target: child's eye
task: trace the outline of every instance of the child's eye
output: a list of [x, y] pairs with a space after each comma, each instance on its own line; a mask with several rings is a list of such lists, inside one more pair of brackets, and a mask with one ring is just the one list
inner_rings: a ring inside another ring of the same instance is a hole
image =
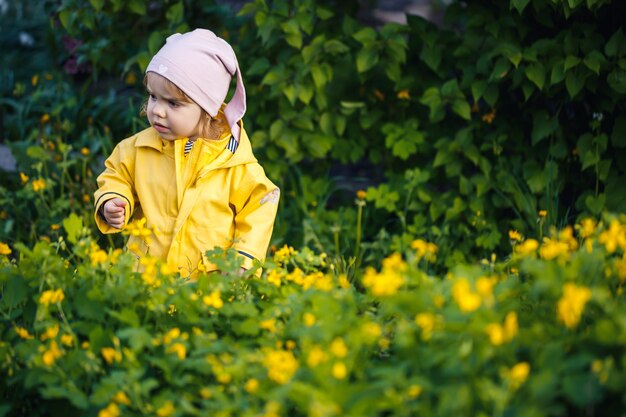
[[178, 107], [179, 106], [179, 102], [171, 100], [168, 101], [168, 102], [170, 106], [174, 107]]
[[156, 96], [155, 95], [150, 93], [149, 96], [150, 99], [152, 100], [156, 100]]

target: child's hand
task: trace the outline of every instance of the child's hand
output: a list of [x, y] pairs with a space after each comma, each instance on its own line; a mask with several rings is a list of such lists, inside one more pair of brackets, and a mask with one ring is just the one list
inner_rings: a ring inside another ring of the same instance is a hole
[[126, 201], [120, 198], [114, 198], [109, 200], [104, 203], [102, 214], [109, 225], [116, 228], [121, 229], [124, 224], [125, 216], [125, 207], [128, 203]]

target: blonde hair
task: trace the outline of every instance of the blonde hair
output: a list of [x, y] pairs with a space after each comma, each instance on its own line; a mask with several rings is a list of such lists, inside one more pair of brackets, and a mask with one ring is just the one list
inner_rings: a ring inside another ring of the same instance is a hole
[[[229, 129], [225, 115], [221, 109], [215, 117], [213, 117], [201, 107], [201, 114], [199, 122], [198, 138], [210, 141], [211, 140], [219, 140]], [[195, 103], [189, 96], [184, 93], [181, 89], [168, 79], [164, 78], [166, 87], [169, 93], [173, 95], [175, 99], [189, 103]], [[143, 103], [140, 110], [140, 116], [145, 117], [147, 114], [148, 98]], [[147, 88], [148, 79], [151, 73], [149, 72], [144, 76], [143, 83], [146, 88]]]

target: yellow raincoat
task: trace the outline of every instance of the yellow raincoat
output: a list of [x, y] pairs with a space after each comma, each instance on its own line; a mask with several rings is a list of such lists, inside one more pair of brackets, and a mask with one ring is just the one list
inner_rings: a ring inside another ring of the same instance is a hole
[[250, 269], [255, 258], [262, 261], [265, 257], [271, 236], [279, 198], [279, 189], [266, 177], [263, 169], [254, 157], [249, 139], [242, 125], [239, 143], [234, 153], [230, 133], [215, 141], [197, 140], [188, 155], [184, 155], [185, 140], [164, 141], [152, 127], [120, 142], [105, 163], [106, 170], [97, 178], [99, 188], [95, 194], [95, 221], [102, 234], [120, 232], [111, 226], [97, 213], [107, 200], [117, 197], [127, 200], [124, 228], [133, 219], [147, 218], [146, 227], [154, 231], [148, 239], [131, 235], [126, 246], [139, 258], [148, 254], [167, 261], [168, 266], [179, 270], [183, 277], [196, 275], [199, 267], [208, 271], [215, 270], [216, 266], [208, 262], [204, 254], [215, 247], [235, 248], [243, 258], [243, 268]]

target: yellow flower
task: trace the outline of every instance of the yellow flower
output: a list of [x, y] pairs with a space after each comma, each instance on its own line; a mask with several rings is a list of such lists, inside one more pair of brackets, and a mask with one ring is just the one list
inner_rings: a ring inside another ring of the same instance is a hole
[[498, 346], [504, 343], [505, 339], [504, 331], [503, 327], [499, 324], [495, 323], [491, 323], [487, 325], [485, 330], [489, 337], [491, 344], [495, 346]]
[[40, 178], [39, 179], [33, 180], [32, 183], [32, 187], [34, 192], [40, 192], [38, 191], [43, 190], [46, 188], [46, 184], [44, 179]]
[[156, 413], [158, 417], [168, 417], [172, 415], [175, 411], [174, 405], [171, 401], [167, 401], [165, 404], [156, 410]]
[[519, 388], [526, 380], [530, 372], [530, 365], [526, 362], [520, 362], [505, 372], [505, 377], [509, 382], [512, 388], [515, 389]]
[[150, 244], [151, 240], [150, 238], [153, 234], [152, 229], [146, 226], [147, 221], [148, 220], [144, 217], [140, 219], [132, 222], [127, 225], [123, 232], [125, 235], [129, 235], [133, 236], [142, 237], [147, 244]]
[[350, 283], [346, 275], [344, 274], [340, 274], [338, 278], [339, 283], [339, 287], [343, 289], [346, 289], [350, 287]]
[[383, 260], [383, 267], [381, 273], [377, 273], [375, 269], [371, 267], [366, 268], [363, 280], [363, 285], [370, 290], [374, 296], [389, 296], [395, 294], [405, 281], [403, 277], [400, 273], [405, 271], [407, 267], [406, 263], [402, 259], [400, 254], [395, 253]]
[[299, 366], [297, 361], [292, 352], [290, 351], [280, 349], [278, 350], [266, 350], [264, 360], [263, 358], [263, 363], [268, 372], [268, 377], [275, 382], [279, 384], [285, 384], [293, 377]]
[[517, 316], [515, 312], [509, 312], [507, 315], [503, 326], [498, 323], [491, 323], [487, 325], [485, 330], [489, 337], [491, 344], [498, 346], [510, 341], [517, 335], [518, 327]]
[[296, 256], [298, 252], [294, 250], [294, 248], [287, 245], [284, 245], [282, 248], [277, 251], [274, 255], [274, 261], [275, 261], [280, 264], [280, 263], [284, 263], [288, 261], [291, 257]]
[[49, 348], [43, 353], [43, 357], [42, 358], [45, 365], [50, 366], [60, 357], [62, 356], [62, 352], [58, 347], [56, 341], [51, 341]]
[[40, 123], [44, 124], [50, 121], [50, 115], [46, 113], [40, 117]]
[[308, 313], [304, 313], [303, 317], [303, 321], [305, 325], [305, 326], [310, 327], [314, 325], [316, 321], [316, 319], [314, 315], [310, 313], [306, 312]]
[[15, 327], [15, 330], [19, 337], [23, 339], [33, 339], [34, 337], [29, 333], [27, 329], [20, 327]]
[[361, 331], [364, 337], [368, 341], [374, 341], [378, 339], [382, 334], [382, 330], [380, 326], [376, 323], [370, 322], [362, 324]]
[[172, 328], [164, 335], [163, 336], [163, 343], [168, 344], [170, 344], [173, 340], [178, 338], [181, 336], [181, 332], [179, 328]]
[[10, 248], [7, 244], [0, 242], [0, 255], [8, 255], [12, 253], [11, 249]]
[[263, 329], [267, 330], [272, 333], [276, 333], [276, 320], [272, 318], [273, 319], [268, 319], [260, 321], [259, 326]]
[[59, 327], [58, 323], [53, 326], [48, 328], [47, 328], [45, 332], [40, 336], [40, 340], [43, 341], [50, 339], [56, 338], [57, 335], [59, 331]]
[[259, 387], [259, 383], [257, 379], [252, 378], [247, 381], [246, 382], [244, 386], [245, 391], [252, 394], [256, 392]]
[[534, 239], [528, 239], [522, 242], [522, 243], [515, 246], [515, 252], [518, 254], [522, 256], [526, 256], [531, 254], [535, 252], [538, 248], [539, 247], [539, 243]]
[[98, 414], [98, 417], [119, 417], [120, 415], [120, 410], [117, 404], [113, 403], [111, 403], [105, 408], [100, 410]]
[[84, 147], [82, 148], [81, 148], [80, 152], [83, 156], [87, 156], [90, 155], [90, 151], [89, 148], [85, 147]]
[[366, 191], [362, 190], [358, 190], [356, 193], [357, 199], [362, 200], [364, 200], [365, 199], [367, 194]]
[[403, 100], [410, 100], [410, 94], [408, 89], [403, 89], [397, 93], [397, 98]]
[[130, 72], [126, 75], [125, 79], [125, 83], [128, 85], [134, 85], [137, 81], [137, 77], [135, 73], [134, 72]]
[[213, 290], [210, 295], [207, 295], [203, 297], [203, 302], [206, 306], [217, 308], [215, 309], [219, 309], [224, 306], [222, 305], [224, 304], [221, 298], [221, 292], [218, 290]]
[[569, 248], [568, 244], [554, 239], [548, 238], [544, 238], [543, 243], [539, 251], [541, 258], [547, 260], [551, 260], [563, 255], [567, 255], [569, 252]]
[[423, 390], [421, 386], [416, 384], [413, 384], [408, 387], [407, 391], [407, 395], [412, 399], [416, 398], [421, 394]]
[[127, 406], [131, 406], [131, 402], [127, 395], [123, 391], [119, 391], [113, 396], [112, 400], [116, 403], [122, 404]]
[[267, 277], [267, 281], [277, 287], [281, 287], [281, 275], [282, 275], [280, 271], [276, 269], [273, 269], [268, 273]]
[[557, 313], [559, 320], [563, 322], [567, 328], [571, 328], [576, 327], [580, 320], [586, 304], [591, 299], [591, 291], [589, 288], [582, 286], [578, 286], [573, 283], [565, 283], [563, 287], [563, 295], [557, 305]]
[[27, 175], [22, 172], [20, 172], [19, 177], [20, 175], [20, 179], [22, 183], [23, 184], [24, 184], [28, 182], [29, 178]]
[[310, 368], [314, 368], [318, 366], [322, 362], [326, 361], [327, 357], [326, 353], [317, 345], [311, 348], [307, 357], [307, 364]]
[[344, 362], [337, 362], [333, 364], [332, 370], [332, 374], [335, 379], [343, 379], [346, 377], [347, 373], [347, 368]]
[[61, 337], [61, 343], [65, 346], [70, 347], [73, 345], [74, 341], [74, 337], [70, 334], [63, 334]]
[[36, 74], [31, 77], [31, 82], [32, 86], [36, 86], [38, 83], [39, 79], [39, 75], [37, 74]]
[[115, 361], [119, 362], [122, 359], [120, 351], [119, 353], [115, 348], [107, 347], [105, 347], [101, 349], [101, 354], [105, 360], [108, 364], [112, 364]]
[[482, 299], [488, 302], [491, 302], [493, 298], [493, 288], [497, 282], [497, 277], [479, 277], [476, 282], [476, 288], [478, 293]]
[[482, 120], [488, 124], [491, 124], [495, 118], [496, 114], [496, 110], [494, 107], [491, 112], [487, 113], [482, 116]]
[[606, 250], [610, 253], [614, 253], [619, 246], [623, 251], [626, 251], [626, 228], [621, 225], [618, 220], [613, 219], [610, 224], [609, 228], [601, 233], [598, 238], [599, 242], [605, 246]]
[[586, 218], [581, 221], [579, 228], [580, 228], [581, 237], [582, 236], [584, 238], [588, 238], [594, 235], [596, 230], [597, 225], [595, 220], [590, 218]]
[[522, 235], [516, 230], [511, 230], [508, 232], [509, 238], [512, 241], [521, 242], [522, 240]]
[[330, 346], [330, 351], [337, 357], [342, 358], [346, 357], [348, 353], [348, 349], [343, 339], [339, 338], [335, 338], [332, 342]]
[[482, 302], [481, 298], [478, 294], [471, 291], [469, 282], [465, 278], [461, 278], [456, 281], [453, 286], [452, 290], [452, 294], [455, 301], [459, 307], [463, 312], [472, 312], [478, 309]]
[[438, 250], [437, 245], [425, 241], [421, 239], [416, 239], [411, 243], [411, 247], [416, 250], [416, 256], [420, 259], [425, 258], [428, 262], [436, 260], [436, 254]]
[[95, 266], [104, 263], [107, 259], [107, 254], [104, 250], [100, 249], [97, 249], [97, 250], [90, 253], [91, 266]]
[[168, 347], [167, 352], [168, 353], [174, 353], [178, 356], [179, 360], [181, 360], [185, 359], [186, 355], [186, 346], [181, 343], [175, 343]]
[[545, 210], [539, 210], [538, 215], [540, 218], [544, 218], [547, 217], [548, 212]]
[[415, 323], [419, 326], [422, 332], [421, 336], [423, 340], [430, 340], [431, 336], [436, 324], [436, 317], [433, 313], [429, 312], [424, 312], [416, 315], [415, 319]]
[[64, 294], [62, 289], [55, 290], [47, 290], [42, 293], [39, 300], [40, 304], [47, 305], [59, 303], [64, 300]]

